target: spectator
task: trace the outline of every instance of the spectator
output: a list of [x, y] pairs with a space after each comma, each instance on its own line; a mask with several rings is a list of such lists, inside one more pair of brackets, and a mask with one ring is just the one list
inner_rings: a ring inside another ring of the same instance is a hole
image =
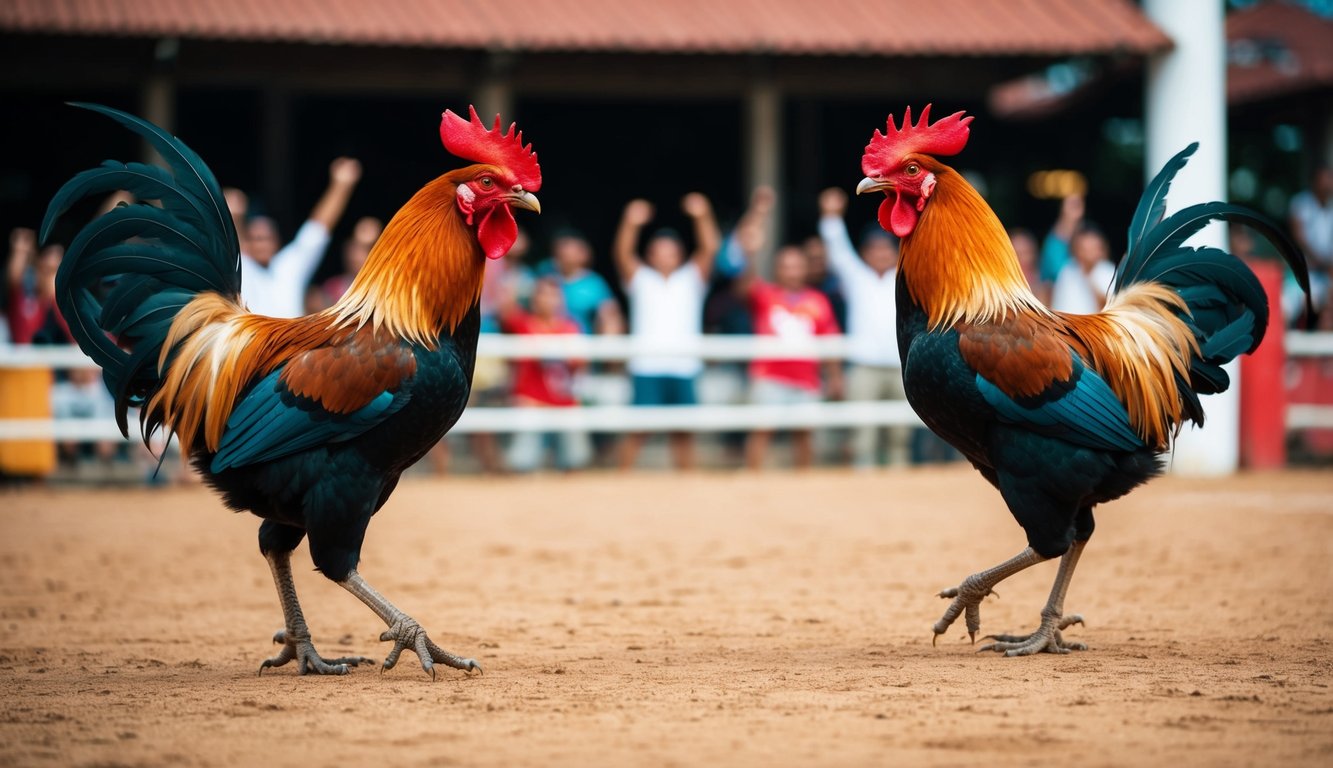
[[[581, 232], [568, 228], [557, 231], [552, 240], [552, 258], [545, 261], [538, 267], [539, 275], [556, 277], [563, 287], [566, 312], [579, 324], [582, 332], [603, 335], [623, 335], [626, 330], [625, 315], [606, 280], [590, 268], [593, 258], [592, 248]], [[624, 375], [624, 364], [617, 361], [602, 361], [583, 368], [576, 377], [575, 388], [581, 401], [590, 405], [623, 405], [629, 402], [629, 387]], [[597, 457], [601, 457], [614, 450], [616, 435], [596, 432], [591, 438]]]
[[606, 334], [623, 327], [620, 307], [605, 279], [589, 268], [593, 255], [591, 246], [582, 234], [572, 229], [557, 231], [552, 241], [552, 258], [538, 266], [538, 276], [556, 276], [563, 290], [565, 311], [579, 326], [583, 333]]
[[[572, 388], [573, 374], [579, 364], [562, 359], [543, 360], [523, 359], [513, 363], [512, 401], [515, 406], [544, 408], [577, 406]], [[531, 299], [531, 311], [524, 311], [515, 300], [507, 302], [501, 313], [501, 324], [505, 332], [524, 335], [543, 334], [579, 334], [581, 330], [578, 324], [565, 313], [562, 284], [554, 277], [545, 277], [536, 282]], [[529, 472], [541, 467], [546, 442], [554, 442], [556, 446], [556, 466], [566, 471], [582, 468], [588, 463], [592, 451], [586, 432], [568, 431], [547, 434], [526, 431], [515, 434], [508, 453], [508, 465], [517, 472]]]
[[1063, 197], [1057, 220], [1043, 242], [1040, 257], [1040, 277], [1043, 282], [1054, 283], [1060, 272], [1071, 259], [1071, 240], [1083, 221], [1085, 213], [1085, 198], [1080, 194]]
[[305, 305], [306, 314], [317, 312], [330, 307], [342, 297], [364, 265], [372, 248], [383, 230], [383, 224], [378, 218], [366, 216], [358, 219], [353, 228], [352, 235], [344, 242], [342, 252], [343, 271], [327, 279], [319, 285], [311, 285], [307, 293]]
[[38, 249], [35, 231], [25, 228], [16, 228], [10, 234], [10, 250], [6, 277], [9, 287], [7, 322], [12, 342], [18, 344], [72, 344], [67, 324], [57, 308], [55, 280], [64, 252], [64, 247], [55, 243]]
[[243, 249], [244, 245], [245, 226], [250, 204], [248, 195], [243, 191], [234, 187], [225, 187], [223, 191], [223, 196], [229, 210], [235, 231]]
[[[55, 383], [52, 390], [52, 415], [54, 419], [111, 420], [115, 418], [114, 402], [96, 368], [79, 367], [70, 369], [65, 380]], [[116, 442], [103, 440], [94, 442], [79, 443], [71, 441], [61, 441], [58, 445], [60, 459], [70, 465], [77, 465], [89, 458], [94, 458], [102, 464], [108, 464], [115, 458], [118, 446]]]
[[[755, 277], [753, 264], [738, 290], [751, 305], [755, 334], [776, 337], [797, 345], [811, 340], [815, 335], [833, 335], [839, 333], [831, 306], [822, 293], [808, 286], [809, 262], [805, 252], [798, 246], [787, 246], [778, 251], [774, 260], [774, 283], [763, 282]], [[810, 356], [793, 358], [754, 360], [750, 368], [751, 402], [759, 405], [790, 406], [820, 402], [822, 385], [818, 361]], [[772, 435], [772, 430], [756, 430], [750, 433], [746, 445], [746, 462], [750, 469], [762, 469]], [[809, 468], [813, 457], [812, 430], [806, 429], [793, 431], [794, 465], [798, 468]], [[841, 368], [837, 361], [828, 361], [829, 396], [835, 399], [841, 396]]]
[[747, 299], [738, 288], [749, 279], [747, 273], [751, 266], [764, 260], [768, 247], [766, 243], [776, 196], [771, 187], [761, 185], [754, 188], [748, 205], [733, 229], [724, 239], [714, 265], [713, 278], [705, 304], [705, 325], [709, 332], [736, 335], [754, 334], [753, 318]]
[[496, 333], [501, 331], [501, 315], [510, 302], [515, 302], [521, 307], [526, 308], [534, 288], [534, 274], [532, 269], [524, 263], [530, 251], [531, 242], [525, 229], [518, 228], [515, 242], [501, 259], [489, 259], [486, 263], [480, 303], [481, 329], [482, 333]]
[[[329, 185], [291, 243], [281, 249], [276, 223], [268, 217], [252, 217], [245, 224], [241, 258], [242, 297], [252, 312], [275, 317], [295, 317], [302, 314], [307, 285], [319, 265], [330, 239], [330, 234], [340, 219], [361, 176], [361, 165], [356, 159], [341, 157], [331, 162]], [[230, 206], [246, 203], [244, 196], [234, 190], [224, 193]], [[239, 213], [234, 206], [232, 212], [234, 219]]]
[[1094, 225], [1084, 223], [1074, 234], [1070, 244], [1072, 259], [1060, 272], [1053, 287], [1050, 307], [1058, 311], [1079, 314], [1091, 314], [1101, 311], [1105, 304], [1116, 269], [1110, 259], [1109, 245], [1105, 237]]
[[[636, 342], [645, 346], [687, 344], [701, 338], [703, 306], [708, 279], [720, 244], [720, 234], [708, 199], [698, 192], [684, 196], [681, 207], [694, 223], [695, 247], [691, 260], [685, 261], [685, 247], [679, 236], [668, 230], [659, 231], [649, 239], [642, 259], [635, 248], [640, 232], [653, 216], [653, 206], [645, 200], [635, 199], [626, 206], [615, 238], [614, 259], [630, 302], [630, 332]], [[628, 365], [633, 387], [632, 403], [643, 406], [690, 405], [697, 403], [696, 380], [703, 368], [699, 357], [649, 355], [632, 358]], [[693, 466], [693, 435], [687, 432], [672, 432], [667, 436], [676, 468], [687, 469]], [[621, 465], [625, 470], [633, 466], [646, 435], [632, 432], [624, 439]]]
[[1008, 231], [1010, 240], [1025, 278], [1034, 295], [1044, 304], [1049, 304], [1051, 296], [1051, 285], [1041, 277], [1040, 254], [1036, 238], [1031, 232], [1023, 228], [1015, 228]]
[[1333, 312], [1329, 309], [1333, 301], [1333, 167], [1323, 167], [1316, 170], [1311, 179], [1310, 189], [1300, 192], [1292, 198], [1289, 208], [1289, 226], [1297, 243], [1307, 255], [1313, 297], [1316, 311], [1320, 313], [1319, 328], [1323, 330], [1333, 330]]
[[[850, 364], [846, 386], [846, 399], [856, 401], [905, 400], [896, 332], [896, 282], [898, 255], [896, 238], [876, 225], [871, 225], [862, 237], [859, 256], [853, 246], [843, 218], [847, 202], [846, 193], [833, 187], [820, 194], [819, 203], [821, 217], [819, 227], [831, 269], [842, 285], [847, 305], [847, 333]], [[877, 465], [878, 430], [873, 427], [858, 427], [852, 434], [853, 464], [861, 470]], [[895, 426], [887, 428], [889, 465], [906, 466], [911, 460], [911, 426]]]
[[827, 250], [821, 237], [814, 235], [803, 240], [801, 248], [806, 255], [809, 269], [807, 283], [825, 296], [833, 310], [834, 316], [839, 328], [846, 328], [847, 312], [845, 299], [837, 276], [830, 270]]

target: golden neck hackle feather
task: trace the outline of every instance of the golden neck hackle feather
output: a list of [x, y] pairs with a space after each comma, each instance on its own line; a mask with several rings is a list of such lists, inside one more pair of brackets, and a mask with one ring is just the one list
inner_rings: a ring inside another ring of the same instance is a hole
[[994, 213], [970, 184], [951, 168], [943, 166], [937, 174], [937, 185], [912, 234], [902, 241], [900, 271], [911, 297], [926, 311], [929, 328], [938, 329], [962, 322], [981, 323], [999, 320], [1018, 312], [1049, 313], [1028, 286], [1006, 232]]
[[367, 262], [340, 301], [328, 311], [340, 327], [372, 325], [375, 329], [432, 349], [443, 332], [452, 332], [480, 298], [486, 260], [456, 206], [457, 185], [465, 173], [461, 170], [445, 174], [419, 191], [390, 221], [368, 257]]

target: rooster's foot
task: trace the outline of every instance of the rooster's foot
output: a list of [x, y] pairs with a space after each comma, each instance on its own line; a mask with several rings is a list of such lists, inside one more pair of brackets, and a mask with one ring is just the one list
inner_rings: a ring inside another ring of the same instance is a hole
[[434, 664], [438, 663], [470, 673], [474, 671], [479, 673], [483, 671], [479, 663], [473, 659], [459, 657], [442, 649], [431, 640], [423, 629], [415, 620], [403, 615], [389, 627], [380, 637], [381, 641], [394, 641], [394, 647], [387, 655], [381, 670], [392, 669], [396, 664], [402, 651], [406, 649], [413, 650], [418, 656], [425, 671], [435, 678]]
[[979, 652], [988, 650], [1003, 653], [1007, 656], [1024, 656], [1039, 653], [1065, 654], [1076, 650], [1080, 651], [1087, 650], [1087, 645], [1080, 642], [1065, 642], [1060, 631], [1074, 624], [1083, 624], [1082, 615], [1075, 614], [1065, 617], [1043, 613], [1042, 622], [1038, 629], [1029, 635], [991, 635], [986, 638], [995, 641], [979, 648]]
[[940, 635], [945, 633], [955, 620], [961, 615], [965, 615], [965, 622], [970, 639], [973, 643], [980, 626], [980, 604], [987, 595], [995, 594], [997, 598], [999, 593], [994, 593], [990, 584], [987, 584], [976, 573], [966, 579], [960, 586], [943, 590], [938, 594], [941, 599], [953, 599], [941, 619], [933, 626], [932, 645]]
[[284, 646], [277, 656], [265, 660], [261, 665], [260, 674], [267, 668], [283, 666], [289, 662], [296, 661], [298, 674], [344, 675], [348, 673], [349, 669], [363, 663], [373, 663], [372, 659], [356, 656], [325, 660], [318, 654], [309, 636], [290, 636], [286, 630], [280, 630], [273, 637], [274, 643]]

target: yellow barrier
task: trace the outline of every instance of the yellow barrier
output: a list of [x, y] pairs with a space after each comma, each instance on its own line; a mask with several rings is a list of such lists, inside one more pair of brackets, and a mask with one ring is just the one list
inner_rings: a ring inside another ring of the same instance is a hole
[[[52, 418], [51, 397], [54, 375], [50, 368], [0, 368], [0, 419], [48, 419]], [[24, 440], [20, 441], [0, 441], [0, 472], [11, 475], [30, 476], [46, 476], [56, 469], [57, 457], [55, 442], [48, 440]]]

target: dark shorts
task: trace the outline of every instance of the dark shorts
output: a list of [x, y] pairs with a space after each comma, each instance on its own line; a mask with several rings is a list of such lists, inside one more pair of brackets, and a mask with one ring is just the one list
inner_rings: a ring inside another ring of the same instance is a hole
[[673, 406], [694, 405], [698, 403], [695, 388], [695, 379], [691, 377], [663, 376], [649, 376], [633, 375], [632, 380], [633, 393], [632, 404], [636, 406]]

